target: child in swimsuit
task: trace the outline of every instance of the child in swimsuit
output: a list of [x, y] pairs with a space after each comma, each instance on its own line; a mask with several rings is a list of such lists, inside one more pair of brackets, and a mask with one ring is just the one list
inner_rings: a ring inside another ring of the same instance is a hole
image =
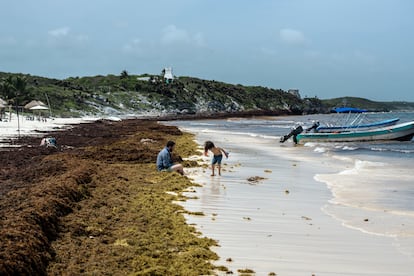
[[215, 164], [217, 164], [218, 168], [218, 174], [221, 175], [221, 163], [223, 156], [223, 154], [228, 158], [229, 153], [225, 151], [225, 150], [219, 147], [216, 147], [213, 142], [209, 141], [206, 141], [205, 144], [205, 150], [204, 155], [207, 156], [208, 156], [208, 151], [211, 151], [213, 154], [214, 155], [212, 161], [212, 172], [211, 176], [215, 176]]

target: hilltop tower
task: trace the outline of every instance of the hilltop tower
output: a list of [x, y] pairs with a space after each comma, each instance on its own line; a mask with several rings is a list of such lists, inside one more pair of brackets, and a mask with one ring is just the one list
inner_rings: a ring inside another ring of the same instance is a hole
[[167, 67], [163, 69], [162, 72], [165, 83], [172, 83], [174, 78], [172, 67]]
[[288, 93], [293, 95], [300, 99], [301, 97], [299, 91], [299, 89], [290, 89], [289, 88]]

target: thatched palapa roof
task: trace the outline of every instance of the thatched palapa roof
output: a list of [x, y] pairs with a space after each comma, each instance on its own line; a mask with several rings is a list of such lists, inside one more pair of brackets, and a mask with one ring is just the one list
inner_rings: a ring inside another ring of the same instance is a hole
[[36, 106], [40, 106], [47, 107], [46, 104], [41, 101], [36, 100], [32, 100], [32, 101], [25, 105], [24, 108], [26, 109], [30, 109]]

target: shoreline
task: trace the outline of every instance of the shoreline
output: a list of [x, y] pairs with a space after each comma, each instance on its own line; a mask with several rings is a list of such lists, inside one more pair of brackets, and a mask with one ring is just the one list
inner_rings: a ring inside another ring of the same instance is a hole
[[193, 120], [216, 119], [240, 118], [244, 118], [260, 116], [290, 116], [303, 115], [301, 114], [297, 114], [293, 112], [289, 112], [285, 110], [252, 110], [248, 111], [228, 112], [207, 112], [195, 114], [178, 114], [172, 115], [172, 114], [156, 117], [151, 118], [161, 121], [168, 121], [187, 120], [185, 121]]
[[[24, 116], [20, 116], [20, 134], [21, 138], [36, 136], [41, 136], [50, 133], [54, 133], [58, 130], [65, 130], [74, 125], [76, 125], [98, 121], [108, 121], [143, 120], [162, 122], [183, 120], [188, 121], [210, 119], [248, 118], [268, 116], [276, 117], [283, 116], [296, 116], [302, 114], [297, 114], [283, 110], [247, 110], [249, 111], [225, 112], [205, 112], [193, 114], [172, 114], [148, 115], [147, 114], [137, 115], [128, 114], [121, 116], [74, 117], [68, 118], [65, 117], [47, 118], [47, 122], [43, 122], [36, 120], [26, 120]], [[0, 133], [4, 133], [0, 137], [0, 145], [5, 144], [13, 145], [18, 136], [18, 125], [16, 116], [13, 112], [12, 120], [10, 121], [0, 122]]]

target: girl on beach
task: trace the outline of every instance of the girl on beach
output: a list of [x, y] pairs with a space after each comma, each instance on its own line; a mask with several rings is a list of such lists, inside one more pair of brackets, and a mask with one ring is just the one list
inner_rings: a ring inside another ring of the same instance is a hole
[[221, 162], [223, 157], [223, 153], [228, 159], [228, 152], [227, 152], [223, 149], [219, 147], [216, 147], [213, 142], [209, 141], [206, 141], [205, 144], [205, 150], [204, 155], [207, 156], [208, 156], [208, 151], [210, 151], [213, 153], [212, 166], [212, 172], [211, 176], [215, 176], [215, 165], [217, 162], [218, 168], [218, 173], [221, 177]]

